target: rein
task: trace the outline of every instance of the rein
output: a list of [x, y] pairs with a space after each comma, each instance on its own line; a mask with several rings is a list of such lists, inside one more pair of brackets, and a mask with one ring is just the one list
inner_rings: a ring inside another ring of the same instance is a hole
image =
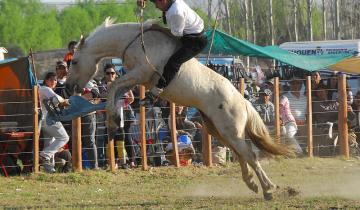
[[146, 62], [150, 65], [151, 69], [160, 77], [160, 79], [166, 82], [165, 78], [162, 75], [151, 62], [147, 55], [145, 46], [144, 37], [144, 33], [145, 33], [151, 30], [148, 30], [144, 31], [144, 23], [143, 12], [143, 8], [141, 8], [140, 11], [140, 26], [141, 32], [135, 36], [135, 38], [128, 44], [124, 50], [121, 59], [122, 57], [123, 64], [125, 61], [125, 54], [127, 50], [139, 37], [140, 35], [141, 39], [141, 43], [142, 49], [144, 53]]

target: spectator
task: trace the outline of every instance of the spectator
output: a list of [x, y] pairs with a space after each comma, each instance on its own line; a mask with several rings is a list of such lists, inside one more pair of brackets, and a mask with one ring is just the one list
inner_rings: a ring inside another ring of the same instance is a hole
[[[132, 140], [129, 134], [129, 130], [131, 123], [131, 119], [128, 118], [134, 118], [132, 112], [130, 104], [134, 102], [134, 96], [131, 90], [124, 95], [124, 99], [120, 100], [118, 109], [120, 109], [123, 117], [120, 120], [120, 126], [117, 134], [115, 138], [115, 142], [117, 150], [117, 154], [118, 164], [123, 168], [128, 168], [125, 160], [124, 146], [129, 159], [129, 163], [130, 167], [135, 167], [135, 154]], [[104, 78], [100, 82], [99, 86], [100, 90], [101, 98], [107, 98], [108, 90], [111, 84], [117, 77], [114, 64], [107, 64], [104, 69]], [[106, 115], [104, 112], [102, 118], [106, 119]]]
[[328, 100], [335, 100], [333, 101], [337, 100], [338, 83], [337, 80], [338, 82], [337, 74], [335, 73], [333, 73], [329, 79], [328, 77], [327, 84], [326, 90], [327, 88], [328, 92]]
[[296, 76], [289, 82], [290, 88], [289, 86], [289, 91], [283, 96], [286, 96], [289, 102], [290, 109], [292, 114], [295, 119], [297, 127], [296, 137], [297, 141], [301, 144], [301, 143], [305, 144], [306, 142], [306, 125], [305, 127], [306, 122], [307, 104], [307, 100], [304, 94], [304, 88], [303, 82], [301, 77]]
[[44, 85], [40, 87], [39, 92], [40, 103], [42, 110], [41, 129], [43, 132], [45, 138], [44, 141], [44, 149], [40, 153], [40, 159], [46, 172], [51, 173], [55, 172], [54, 164], [52, 160], [57, 152], [69, 141], [69, 137], [66, 131], [61, 122], [54, 122], [50, 121], [47, 117], [49, 113], [47, 109], [48, 103], [52, 103], [56, 106], [64, 106], [69, 105], [67, 100], [58, 95], [54, 92], [57, 82], [56, 73], [50, 72], [46, 74], [44, 81]]
[[[81, 126], [82, 146], [83, 150], [86, 154], [87, 160], [89, 164], [88, 164], [90, 169], [98, 169], [98, 164], [97, 149], [95, 136], [96, 132], [96, 112], [93, 112], [81, 117]], [[91, 79], [87, 84], [83, 91], [82, 97], [92, 102], [93, 103], [98, 103], [98, 100], [100, 95], [99, 90], [95, 81]], [[86, 169], [86, 164], [85, 167]]]
[[303, 152], [295, 136], [298, 130], [297, 124], [295, 119], [291, 111], [289, 100], [286, 96], [282, 96], [280, 99], [280, 108], [279, 106], [280, 112], [280, 116], [282, 128], [282, 133], [285, 137], [285, 143], [294, 146], [294, 148], [297, 154], [301, 155]]
[[267, 126], [271, 126], [274, 125], [275, 112], [274, 105], [270, 100], [272, 93], [273, 92], [269, 89], [261, 89], [259, 92], [260, 97], [255, 104], [255, 109], [257, 110], [264, 122]]
[[331, 122], [333, 123], [337, 121], [338, 117], [338, 102], [330, 100], [327, 99], [328, 93], [325, 85], [321, 84], [322, 85], [317, 86], [317, 88], [313, 90], [314, 95], [313, 104], [313, 118], [315, 123], [321, 123]]
[[188, 120], [186, 115], [187, 111], [187, 107], [185, 107], [180, 105], [175, 107], [176, 126], [177, 130], [180, 131], [181, 131], [187, 134], [192, 138], [195, 136], [196, 130], [196, 124]]
[[65, 99], [67, 99], [69, 98], [71, 94], [69, 94], [66, 90], [64, 85], [66, 81], [68, 73], [68, 67], [66, 62], [64, 61], [60, 61], [56, 62], [56, 75], [58, 80], [57, 83], [55, 90], [56, 93], [61, 96]]
[[[328, 93], [325, 85], [319, 85], [317, 89], [313, 91], [315, 96], [313, 104], [313, 119], [316, 124], [320, 129], [322, 135], [324, 131], [328, 132], [329, 137], [331, 138], [333, 131], [333, 125], [336, 128], [338, 120], [339, 104], [337, 101], [327, 100]], [[356, 126], [356, 114], [352, 111], [352, 107], [348, 105], [348, 124], [350, 129]], [[318, 130], [314, 131], [317, 132]]]
[[72, 59], [73, 59], [73, 56], [76, 49], [77, 42], [75, 41], [70, 41], [68, 44], [68, 50], [69, 50], [67, 54], [65, 55], [64, 60], [67, 64], [68, 67], [70, 67]]
[[322, 82], [321, 76], [319, 72], [312, 72], [311, 75], [311, 86], [313, 87], [311, 87], [313, 90], [318, 88], [319, 85], [323, 83]]

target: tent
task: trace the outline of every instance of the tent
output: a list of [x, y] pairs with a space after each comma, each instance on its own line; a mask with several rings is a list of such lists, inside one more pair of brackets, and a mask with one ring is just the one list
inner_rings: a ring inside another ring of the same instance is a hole
[[36, 83], [35, 77], [34, 77], [28, 57], [23, 57], [23, 58], [4, 60], [0, 62], [0, 123], [7, 124], [15, 123], [17, 128], [22, 128], [23, 130], [32, 129], [32, 124], [33, 118], [31, 117], [33, 114], [33, 97], [32, 88]]
[[354, 58], [349, 58], [342, 61], [340, 61], [340, 62], [330, 66], [329, 68], [334, 71], [338, 71], [350, 73], [356, 74], [360, 74], [360, 57], [352, 57]]
[[[282, 49], [277, 46], [272, 46], [262, 47], [243, 40], [238, 39], [218, 30], [209, 30], [205, 33], [209, 40], [213, 39], [212, 38], [212, 34], [214, 31], [214, 37], [212, 46], [211, 53], [216, 54], [233, 55], [237, 55], [270, 59], [274, 59], [283, 63], [303, 69], [309, 71], [314, 71], [322, 69], [337, 63], [343, 60], [352, 56], [351, 54], [326, 55], [316, 56], [309, 56], [299, 55], [287, 51]], [[204, 54], [208, 52], [210, 47], [210, 41], [208, 45], [204, 50]]]

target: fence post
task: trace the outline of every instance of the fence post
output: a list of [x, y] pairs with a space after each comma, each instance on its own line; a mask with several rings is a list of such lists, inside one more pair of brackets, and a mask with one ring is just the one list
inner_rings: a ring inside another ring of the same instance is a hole
[[278, 143], [282, 142], [281, 141], [281, 135], [280, 112], [279, 108], [280, 104], [280, 92], [279, 77], [275, 77], [274, 80], [274, 84], [273, 88], [274, 96], [273, 94], [274, 99], [275, 115], [275, 122], [274, 120], [275, 126], [275, 141]]
[[[146, 146], [146, 128], [145, 123], [146, 125], [145, 112], [145, 108], [144, 106], [140, 106], [140, 132], [141, 148], [142, 166], [142, 170], [148, 170], [147, 157]], [[145, 87], [141, 85], [140, 88], [140, 99], [146, 98], [145, 97]]]
[[81, 118], [79, 117], [72, 120], [72, 156], [73, 168], [75, 172], [82, 172], [82, 155], [81, 136]]
[[202, 132], [202, 143], [204, 164], [209, 167], [212, 167], [212, 154], [211, 139], [211, 135], [209, 135], [205, 127], [203, 127]]
[[39, 171], [39, 137], [40, 135], [39, 124], [38, 113], [39, 115], [38, 108], [38, 87], [36, 84], [33, 88], [33, 161], [34, 173], [38, 173]]
[[244, 96], [245, 86], [245, 79], [244, 78], [240, 78], [239, 91], [241, 94], [242, 95]]
[[307, 139], [308, 155], [309, 157], [313, 157], [313, 134], [312, 125], [313, 127], [312, 120], [312, 93], [311, 80], [311, 76], [307, 76], [306, 85], [307, 106]]
[[107, 147], [109, 155], [108, 154], [109, 160], [110, 169], [113, 173], [114, 172], [116, 171], [115, 162], [115, 158], [114, 143], [114, 139], [109, 136], [108, 137], [108, 142]]
[[175, 163], [173, 164], [177, 167], [180, 167], [179, 155], [178, 150], [177, 138], [176, 123], [175, 106], [176, 105], [172, 102], [170, 102], [170, 112], [171, 118], [170, 116], [171, 121], [170, 122], [171, 132], [171, 136], [173, 147], [173, 159]]
[[338, 119], [339, 123], [338, 124], [340, 141], [341, 153], [347, 160], [349, 157], [349, 153], [348, 134], [348, 130], [347, 117], [348, 119], [347, 112], [347, 100], [346, 79], [346, 74], [342, 74], [338, 76], [338, 96], [339, 106]]
[[115, 158], [114, 143], [114, 139], [111, 139], [109, 136], [108, 139], [108, 145], [109, 159], [110, 168], [111, 172], [115, 172], [116, 171], [115, 162]]

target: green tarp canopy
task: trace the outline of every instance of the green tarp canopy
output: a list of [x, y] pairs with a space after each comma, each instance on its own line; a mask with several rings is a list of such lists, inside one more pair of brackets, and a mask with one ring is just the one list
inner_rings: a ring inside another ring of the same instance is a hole
[[[309, 71], [313, 71], [320, 70], [339, 62], [353, 55], [349, 54], [326, 55], [316, 56], [309, 56], [299, 55], [287, 51], [282, 49], [277, 46], [270, 46], [262, 47], [243, 40], [238, 39], [229, 35], [218, 30], [214, 30], [214, 37], [211, 50], [211, 54], [215, 54], [230, 55], [237, 56], [235, 55], [243, 56], [256, 57], [270, 59], [274, 59], [283, 63], [303, 69]], [[212, 38], [212, 34], [213, 30], [209, 30], [205, 33], [209, 41], [208, 45], [203, 52], [207, 54], [209, 51], [210, 45], [210, 41]]]

